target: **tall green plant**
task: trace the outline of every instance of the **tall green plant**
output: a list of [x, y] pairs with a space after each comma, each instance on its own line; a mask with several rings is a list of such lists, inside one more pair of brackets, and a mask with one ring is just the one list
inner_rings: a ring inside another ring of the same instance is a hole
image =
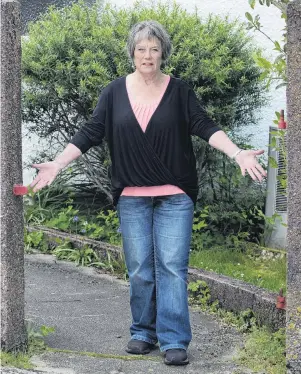
[[[253, 57], [258, 66], [263, 70], [261, 77], [261, 79], [266, 81], [267, 88], [268, 86], [269, 88], [272, 82], [278, 82], [276, 89], [287, 85], [287, 76], [286, 67], [287, 55], [286, 51], [287, 35], [287, 6], [291, 0], [248, 0], [251, 7], [253, 10], [255, 8], [256, 2], [263, 6], [273, 6], [279, 9], [281, 13], [281, 18], [285, 19], [285, 27], [284, 27], [281, 41], [275, 41], [267, 34], [262, 29], [259, 14], [254, 17], [248, 12], [246, 12], [246, 17], [248, 21], [248, 28], [261, 33], [274, 44], [274, 50], [278, 52], [277, 56], [274, 61], [270, 61], [263, 56], [262, 53], [255, 53]], [[268, 147], [278, 152], [284, 165], [284, 169], [281, 173], [277, 175], [277, 179], [284, 191], [286, 191], [287, 185], [287, 175], [286, 171], [287, 165], [287, 154], [285, 138], [286, 130], [271, 131], [271, 142]], [[269, 165], [274, 168], [278, 168], [278, 162], [275, 158], [270, 156], [269, 159]], [[276, 118], [273, 122], [277, 125], [280, 119], [280, 113], [276, 112]]]
[[263, 70], [261, 77], [261, 79], [267, 80], [266, 81], [268, 88], [272, 82], [276, 81], [278, 82], [276, 89], [286, 85], [287, 81], [286, 66], [286, 51], [287, 33], [286, 35], [287, 27], [286, 23], [287, 15], [287, 4], [292, 0], [248, 0], [251, 7], [253, 10], [255, 8], [256, 2], [263, 6], [267, 6], [270, 7], [271, 5], [279, 9], [281, 13], [281, 18], [285, 20], [285, 25], [282, 36], [282, 40], [278, 41], [273, 40], [267, 33], [263, 31], [261, 21], [260, 23], [260, 18], [259, 14], [254, 17], [248, 12], [245, 14], [248, 21], [248, 28], [261, 33], [263, 35], [274, 45], [274, 50], [278, 52], [278, 53], [274, 61], [269, 61], [267, 58], [263, 57], [262, 53], [254, 53], [254, 59], [256, 62]]

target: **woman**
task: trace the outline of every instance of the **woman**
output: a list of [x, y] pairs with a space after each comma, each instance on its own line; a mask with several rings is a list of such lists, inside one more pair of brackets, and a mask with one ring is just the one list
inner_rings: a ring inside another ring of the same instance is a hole
[[264, 151], [240, 150], [206, 114], [201, 107], [193, 90], [183, 81], [164, 74], [160, 69], [171, 53], [171, 43], [168, 35], [161, 25], [154, 21], [144, 21], [134, 26], [130, 32], [127, 47], [135, 69], [133, 73], [115, 80], [103, 90], [91, 118], [72, 139], [63, 152], [53, 162], [32, 165], [40, 170], [31, 185], [36, 191], [51, 183], [62, 169], [93, 146], [99, 145], [105, 136], [108, 143], [112, 165], [111, 169], [112, 195], [119, 214], [125, 258], [130, 280], [130, 300], [132, 316], [131, 337], [126, 351], [135, 354], [148, 354], [158, 341], [161, 350], [165, 354], [165, 364], [182, 365], [189, 363], [186, 352], [191, 339], [187, 292], [188, 260], [194, 209], [198, 191], [196, 167], [190, 135], [197, 135], [236, 161], [240, 167], [243, 175], [247, 171], [253, 180], [261, 180], [266, 174], [255, 158]]

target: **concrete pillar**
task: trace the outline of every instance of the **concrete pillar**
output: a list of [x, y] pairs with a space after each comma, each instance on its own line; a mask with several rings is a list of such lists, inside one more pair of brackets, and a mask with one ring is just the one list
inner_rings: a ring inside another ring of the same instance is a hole
[[288, 240], [287, 244], [288, 260], [288, 275], [287, 280], [288, 284], [287, 307], [287, 363], [288, 373], [301, 374], [301, 0], [294, 0], [288, 6], [288, 36], [287, 51], [288, 55], [287, 66], [288, 77], [287, 96], [288, 124], [288, 137], [287, 141], [288, 155]]
[[0, 79], [1, 98], [0, 105], [0, 141], [1, 145], [0, 158], [0, 219], [1, 259], [1, 348], [6, 351], [23, 350], [28, 342], [24, 322], [24, 278], [23, 205], [22, 196], [13, 196], [13, 185], [22, 183], [22, 157], [21, 116], [21, 72], [20, 17], [19, 2], [15, 0], [0, 0], [1, 7], [0, 20], [0, 38], [1, 42]]

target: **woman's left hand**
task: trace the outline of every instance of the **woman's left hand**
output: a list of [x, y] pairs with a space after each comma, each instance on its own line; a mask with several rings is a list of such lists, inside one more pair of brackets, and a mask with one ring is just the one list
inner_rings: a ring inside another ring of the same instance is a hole
[[243, 176], [245, 176], [246, 170], [248, 173], [254, 181], [262, 181], [264, 177], [268, 176], [266, 172], [258, 162], [256, 156], [260, 155], [264, 153], [264, 150], [243, 150], [235, 157], [235, 161], [237, 162], [240, 167]]

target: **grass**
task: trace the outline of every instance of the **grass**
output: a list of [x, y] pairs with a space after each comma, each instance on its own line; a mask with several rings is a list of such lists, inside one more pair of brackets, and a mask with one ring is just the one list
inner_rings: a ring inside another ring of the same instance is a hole
[[32, 364], [30, 360], [33, 355], [43, 353], [47, 348], [43, 338], [55, 331], [53, 327], [48, 327], [43, 325], [39, 328], [35, 327], [31, 321], [25, 321], [26, 328], [28, 337], [27, 347], [25, 352], [10, 352], [0, 351], [0, 358], [1, 366], [16, 367], [22, 369], [34, 369], [34, 365]]
[[253, 331], [249, 334], [244, 347], [239, 354], [236, 361], [241, 364], [256, 372], [259, 372], [267, 374], [286, 374], [285, 343], [285, 330], [281, 329], [274, 333], [270, 332], [267, 328], [253, 328]]
[[0, 358], [1, 366], [13, 367], [25, 369], [33, 369], [34, 367], [32, 363], [30, 361], [30, 357], [28, 354], [18, 353], [9, 353], [1, 351], [0, 354]]
[[267, 259], [262, 257], [257, 257], [238, 252], [238, 251], [226, 249], [213, 249], [211, 250], [193, 251], [190, 256], [190, 266], [214, 272], [232, 277], [275, 292], [278, 292], [281, 287], [286, 292], [286, 260], [285, 256], [282, 258]]
[[[192, 306], [206, 313], [213, 314], [222, 322], [235, 327], [239, 331], [245, 334], [244, 347], [239, 350], [233, 361], [247, 368], [252, 370], [252, 373], [273, 374], [286, 374], [286, 359], [285, 355], [286, 345], [286, 340], [285, 329], [280, 329], [273, 333], [267, 326], [258, 326], [256, 319], [252, 310], [248, 309], [237, 314], [220, 308], [218, 302], [210, 303], [210, 290], [206, 282], [199, 280], [195, 282], [190, 282], [188, 287], [190, 296], [189, 299]], [[240, 374], [239, 369], [232, 374]]]
[[91, 352], [83, 351], [76, 351], [64, 349], [60, 349], [50, 348], [48, 346], [47, 351], [52, 352], [64, 353], [71, 354], [80, 355], [90, 357], [99, 358], [118, 359], [126, 361], [138, 361], [136, 360], [142, 361], [140, 360], [149, 361], [161, 361], [159, 357], [150, 356], [138, 355], [126, 355], [108, 354]]

